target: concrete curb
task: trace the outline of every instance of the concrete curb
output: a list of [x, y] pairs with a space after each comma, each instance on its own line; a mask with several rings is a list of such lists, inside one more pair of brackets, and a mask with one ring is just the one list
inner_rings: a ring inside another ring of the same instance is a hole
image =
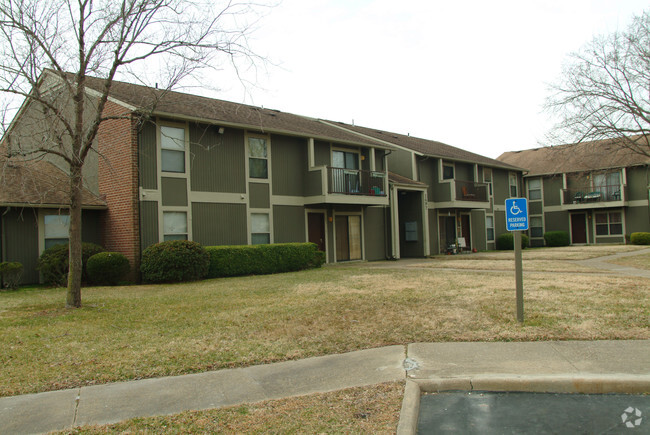
[[492, 375], [469, 377], [418, 379], [407, 379], [397, 432], [398, 435], [409, 435], [417, 433], [420, 401], [422, 394], [459, 391], [524, 392], [547, 393], [584, 394], [650, 394], [650, 375], [594, 375], [572, 376], [509, 376]]

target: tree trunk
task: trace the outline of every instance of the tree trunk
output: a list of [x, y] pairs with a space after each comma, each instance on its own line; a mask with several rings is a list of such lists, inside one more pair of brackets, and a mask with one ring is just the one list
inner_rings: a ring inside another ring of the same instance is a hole
[[81, 166], [71, 165], [70, 172], [70, 201], [69, 249], [69, 269], [66, 307], [71, 308], [77, 308], [81, 307], [81, 290], [82, 268], [82, 224], [81, 220], [82, 212], [82, 196], [83, 180], [81, 172]]

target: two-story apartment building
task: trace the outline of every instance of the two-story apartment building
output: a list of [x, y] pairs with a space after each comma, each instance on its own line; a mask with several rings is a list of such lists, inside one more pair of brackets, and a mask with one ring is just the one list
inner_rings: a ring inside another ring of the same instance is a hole
[[544, 246], [543, 234], [548, 231], [567, 231], [572, 244], [623, 243], [626, 235], [639, 231], [650, 232], [650, 208], [649, 204], [650, 182], [650, 158], [618, 146], [612, 141], [599, 141], [502, 153], [498, 160], [528, 169], [524, 176], [529, 206], [529, 233], [532, 246]]
[[[98, 156], [88, 160], [84, 172], [88, 199], [84, 204], [84, 240], [101, 243], [106, 249], [124, 253], [136, 271], [143, 248], [163, 240], [190, 239], [207, 246], [311, 241], [319, 245], [330, 262], [425, 256], [444, 251], [460, 237], [466, 238], [466, 248], [491, 249], [495, 235], [504, 227], [503, 200], [512, 193], [519, 193], [521, 171], [512, 166], [436, 142], [183, 93], [172, 92], [115, 81], [104, 114], [112, 118], [102, 123], [97, 139]], [[17, 202], [3, 197], [2, 235], [10, 228], [27, 241], [18, 245], [12, 237], [2, 236], [3, 260], [32, 264], [47, 245], [67, 240], [66, 204], [63, 197], [55, 202], [47, 198]], [[33, 137], [29, 124], [29, 109], [21, 110], [5, 139], [26, 145]], [[102, 80], [88, 78], [89, 99], [104, 86]], [[26, 274], [26, 283], [39, 279], [33, 269]], [[52, 168], [63, 167], [54, 157], [47, 162]], [[27, 209], [35, 217], [27, 222], [22, 217]]]

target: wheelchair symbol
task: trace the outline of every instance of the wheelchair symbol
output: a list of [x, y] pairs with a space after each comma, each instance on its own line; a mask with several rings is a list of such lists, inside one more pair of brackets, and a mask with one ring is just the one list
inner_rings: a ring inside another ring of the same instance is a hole
[[522, 210], [518, 207], [516, 203], [514, 203], [511, 208], [510, 211], [512, 215], [517, 215], [523, 212], [523, 210]]

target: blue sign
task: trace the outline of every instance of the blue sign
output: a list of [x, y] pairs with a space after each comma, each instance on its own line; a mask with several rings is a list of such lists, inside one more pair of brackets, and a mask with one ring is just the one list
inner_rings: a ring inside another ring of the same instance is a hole
[[527, 198], [511, 198], [506, 200], [505, 204], [506, 208], [506, 226], [508, 231], [521, 231], [528, 230], [529, 226], [528, 219], [528, 215]]

